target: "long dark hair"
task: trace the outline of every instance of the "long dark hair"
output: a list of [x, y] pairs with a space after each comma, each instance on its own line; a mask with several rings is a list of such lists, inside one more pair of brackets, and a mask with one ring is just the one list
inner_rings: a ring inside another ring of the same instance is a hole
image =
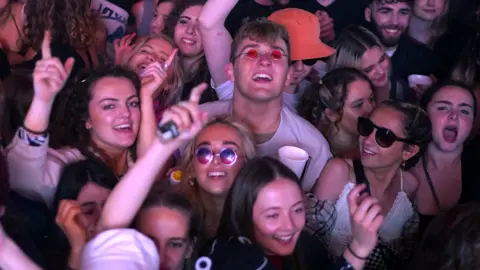
[[404, 118], [402, 122], [403, 126], [403, 130], [407, 139], [411, 141], [411, 143], [406, 145], [407, 148], [411, 145], [417, 145], [419, 148], [419, 152], [409, 159], [402, 165], [403, 169], [407, 170], [415, 166], [421, 156], [425, 153], [432, 138], [432, 128], [430, 120], [425, 110], [424, 110], [419, 106], [396, 100], [385, 100], [380, 107], [385, 106], [393, 109], [403, 114]]
[[[56, 112], [52, 112], [51, 120], [53, 124], [50, 130], [52, 138], [50, 146], [53, 148], [70, 147], [75, 147], [84, 155], [89, 156], [93, 156], [89, 147], [95, 148], [91, 141], [90, 131], [86, 129], [86, 122], [89, 117], [89, 104], [93, 96], [93, 90], [96, 82], [105, 77], [126, 78], [133, 84], [136, 89], [138, 95], [140, 87], [140, 81], [137, 74], [127, 69], [117, 66], [112, 67], [101, 67], [88, 72], [85, 75], [73, 80], [65, 89], [61, 91], [57, 99], [60, 103]], [[109, 158], [102, 154], [101, 149], [96, 149], [108, 165], [110, 163]]]
[[28, 0], [25, 6], [25, 18], [28, 18], [25, 23], [24, 29], [25, 37], [27, 44], [35, 49], [39, 49], [42, 41], [45, 30], [50, 30], [52, 35], [52, 40], [67, 44], [77, 48], [86, 48], [94, 45], [96, 41], [96, 22], [97, 20], [90, 7], [90, 1], [64, 0], [44, 0], [40, 1], [34, 0]]
[[[244, 167], [239, 172], [234, 182], [226, 199], [222, 216], [217, 234], [220, 238], [236, 237], [240, 236], [249, 238], [255, 243], [253, 216], [253, 207], [259, 193], [266, 185], [274, 181], [279, 177], [290, 180], [298, 185], [298, 188], [301, 189], [298, 177], [287, 167], [275, 159], [268, 157], [255, 158], [246, 163]], [[298, 243], [293, 254], [284, 258], [288, 264], [293, 266], [293, 269], [303, 269]]]

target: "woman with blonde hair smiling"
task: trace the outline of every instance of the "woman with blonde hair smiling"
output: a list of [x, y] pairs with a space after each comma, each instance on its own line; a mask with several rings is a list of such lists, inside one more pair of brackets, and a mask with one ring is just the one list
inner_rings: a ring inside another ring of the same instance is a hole
[[216, 232], [223, 209], [224, 202], [232, 184], [238, 172], [246, 162], [255, 156], [255, 148], [250, 130], [243, 123], [233, 120], [228, 117], [222, 117], [214, 120], [205, 125], [201, 132], [189, 143], [184, 153], [182, 169], [184, 173], [181, 181], [180, 188], [192, 202], [201, 221], [205, 235], [198, 240], [205, 241], [214, 236]]
[[353, 25], [344, 29], [337, 38], [334, 46], [336, 53], [331, 56], [328, 65], [330, 70], [343, 67], [347, 67], [356, 68], [363, 72], [371, 81], [374, 86], [374, 91], [377, 103], [380, 103], [388, 99], [397, 99], [405, 102], [416, 103], [417, 99], [416, 92], [409, 88], [408, 83], [398, 78], [392, 70], [391, 62], [380, 40], [372, 32], [361, 26]]

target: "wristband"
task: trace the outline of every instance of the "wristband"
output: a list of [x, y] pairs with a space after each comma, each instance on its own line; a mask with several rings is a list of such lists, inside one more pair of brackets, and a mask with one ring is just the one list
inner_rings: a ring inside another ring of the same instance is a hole
[[47, 134], [47, 130], [41, 131], [39, 132], [31, 130], [24, 125], [22, 126], [24, 130], [31, 134], [39, 136], [46, 136]]
[[366, 260], [368, 259], [368, 255], [367, 257], [362, 257], [356, 254], [352, 249], [350, 245], [348, 245], [347, 248], [350, 253], [355, 257], [358, 259], [362, 260]]

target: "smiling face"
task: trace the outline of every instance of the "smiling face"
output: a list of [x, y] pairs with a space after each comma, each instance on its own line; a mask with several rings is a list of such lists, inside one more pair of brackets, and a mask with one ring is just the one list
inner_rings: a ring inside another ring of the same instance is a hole
[[182, 14], [181, 14], [175, 26], [174, 33], [174, 42], [178, 47], [180, 51], [182, 56], [190, 57], [194, 57], [200, 55], [203, 51], [203, 46], [201, 36], [198, 27], [198, 18], [203, 7], [204, 6], [199, 5], [188, 7]]
[[388, 57], [382, 48], [376, 46], [369, 49], [364, 53], [360, 59], [360, 70], [364, 72], [369, 78], [373, 84], [377, 88], [382, 88], [388, 86], [389, 81], [390, 65], [390, 61]]
[[[404, 150], [405, 146], [405, 142], [396, 141], [390, 146], [386, 148], [380, 146], [376, 140], [377, 129], [374, 129], [372, 133], [367, 136], [360, 136], [359, 141], [361, 156], [361, 161], [363, 166], [369, 168], [385, 168], [401, 164], [404, 160], [408, 159], [411, 155], [406, 155]], [[381, 106], [374, 110], [370, 117], [370, 119], [375, 125], [389, 130], [398, 137], [401, 138], [406, 139], [404, 130], [403, 129], [403, 124], [405, 116], [400, 112], [392, 108], [385, 106]]]
[[277, 38], [274, 43], [270, 44], [266, 42], [258, 42], [246, 37], [240, 44], [235, 54], [236, 57], [233, 63], [229, 64], [227, 70], [230, 80], [234, 81], [237, 89], [240, 95], [248, 100], [256, 102], [268, 102], [276, 99], [281, 98], [285, 86], [289, 85], [291, 77], [289, 73], [288, 56], [288, 50], [285, 42], [281, 39]]
[[154, 240], [156, 244], [161, 260], [160, 270], [179, 270], [183, 269], [185, 259], [190, 256], [191, 250], [191, 242], [188, 238], [189, 226], [189, 217], [179, 210], [161, 206], [163, 207], [154, 207], [140, 211], [137, 221], [137, 229], [142, 233]]
[[452, 152], [461, 149], [472, 128], [474, 117], [474, 102], [473, 98], [469, 92], [462, 88], [454, 86], [446, 86], [436, 92], [427, 107], [427, 112], [432, 124], [432, 129], [433, 141], [439, 150], [446, 152]]
[[298, 239], [305, 224], [305, 204], [302, 192], [299, 186], [292, 180], [282, 178], [278, 178], [263, 187], [259, 192], [253, 206], [253, 229], [254, 237], [267, 255], [282, 256], [292, 255]]
[[127, 64], [129, 68], [133, 70], [139, 75], [146, 67], [152, 63], [157, 62], [164, 64], [172, 53], [174, 48], [169, 42], [162, 38], [151, 38], [138, 48], [134, 54], [129, 60]]
[[364, 80], [358, 79], [347, 86], [348, 90], [346, 98], [344, 103], [343, 112], [341, 120], [338, 124], [338, 127], [346, 131], [351, 134], [358, 134], [357, 129], [357, 123], [358, 117], [365, 117], [369, 116], [375, 106], [375, 99], [373, 93], [373, 91], [370, 86], [370, 83]]
[[415, 0], [414, 2], [413, 11], [414, 15], [419, 18], [426, 21], [432, 21], [438, 19], [445, 12], [446, 6], [446, 0]]
[[88, 108], [88, 112], [89, 116], [86, 122], [86, 129], [90, 131], [92, 141], [100, 148], [106, 151], [111, 150], [118, 151], [127, 149], [133, 145], [137, 137], [140, 121], [140, 116], [139, 99], [136, 89], [130, 80], [122, 77], [104, 77], [93, 84], [91, 92], [92, 98], [89, 103]]
[[[218, 123], [204, 128], [199, 134], [197, 138], [195, 147], [197, 154], [193, 161], [196, 179], [200, 188], [205, 192], [214, 196], [226, 196], [230, 189], [237, 174], [242, 166], [246, 162], [242, 139], [235, 129], [227, 125]], [[206, 151], [211, 151], [214, 156], [210, 162], [206, 161]], [[224, 163], [232, 160], [232, 153], [236, 153], [237, 157], [235, 162], [231, 164]]]
[[374, 0], [369, 8], [366, 9], [365, 16], [367, 21], [373, 24], [377, 31], [380, 39], [385, 46], [388, 47], [396, 46], [399, 42], [400, 38], [407, 30], [411, 16], [411, 8], [409, 4], [405, 2], [386, 3], [383, 1]]

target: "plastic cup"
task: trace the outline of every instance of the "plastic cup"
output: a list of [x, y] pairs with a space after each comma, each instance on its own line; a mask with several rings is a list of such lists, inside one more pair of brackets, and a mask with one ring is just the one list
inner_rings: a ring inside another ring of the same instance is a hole
[[413, 88], [417, 86], [418, 85], [420, 85], [426, 88], [432, 85], [433, 81], [432, 80], [429, 76], [414, 74], [413, 74], [408, 77], [408, 82], [410, 87]]
[[278, 151], [279, 160], [285, 165], [289, 168], [300, 178], [303, 171], [306, 163], [309, 157], [308, 153], [304, 150], [300, 148], [292, 146], [283, 146]]

